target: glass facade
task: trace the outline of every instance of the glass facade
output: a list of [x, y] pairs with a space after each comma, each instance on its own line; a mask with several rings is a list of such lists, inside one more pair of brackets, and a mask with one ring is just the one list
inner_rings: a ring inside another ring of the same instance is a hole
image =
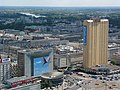
[[87, 27], [84, 27], [84, 37], [83, 40], [84, 38], [83, 42], [85, 46], [87, 43]]

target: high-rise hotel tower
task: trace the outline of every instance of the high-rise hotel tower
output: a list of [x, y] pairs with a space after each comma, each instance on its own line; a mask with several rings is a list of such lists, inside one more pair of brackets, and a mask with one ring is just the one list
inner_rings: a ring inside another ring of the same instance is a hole
[[83, 60], [84, 58], [83, 67], [86, 68], [90, 68], [90, 67], [102, 64], [107, 64], [108, 58], [108, 37], [109, 23], [108, 19], [95, 19], [91, 20], [85, 20], [84, 23], [84, 51]]

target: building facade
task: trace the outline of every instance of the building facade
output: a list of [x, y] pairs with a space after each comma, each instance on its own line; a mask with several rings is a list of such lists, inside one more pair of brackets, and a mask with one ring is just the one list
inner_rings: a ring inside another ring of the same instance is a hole
[[11, 78], [11, 67], [10, 58], [3, 58], [1, 59], [0, 60], [0, 81], [3, 81]]
[[111, 61], [114, 63], [112, 64], [120, 65], [120, 53], [118, 51], [116, 54], [115, 52], [112, 56]]
[[71, 53], [67, 54], [69, 53], [63, 54], [55, 54], [54, 57], [54, 61], [53, 59], [54, 63], [54, 68], [61, 68], [68, 67], [73, 64], [77, 64], [82, 62], [83, 60], [83, 52], [80, 52], [76, 53]]
[[[5, 90], [40, 90], [41, 90], [41, 86], [40, 81], [42, 81], [38, 78], [32, 77], [21, 76], [23, 77], [15, 77], [4, 81], [6, 86], [5, 88], [4, 86]], [[6, 88], [7, 88], [8, 89], [6, 89]]]
[[19, 76], [39, 76], [43, 73], [49, 72], [53, 71], [53, 49], [47, 49], [43, 50], [35, 49], [37, 50], [30, 49], [28, 50], [22, 50], [18, 51], [18, 57], [17, 61], [18, 60]]
[[83, 56], [84, 60], [83, 67], [86, 68], [90, 68], [90, 67], [102, 64], [107, 64], [108, 58], [108, 35], [109, 25], [109, 21], [106, 19], [95, 19], [93, 20], [85, 20], [84, 23], [84, 54]]

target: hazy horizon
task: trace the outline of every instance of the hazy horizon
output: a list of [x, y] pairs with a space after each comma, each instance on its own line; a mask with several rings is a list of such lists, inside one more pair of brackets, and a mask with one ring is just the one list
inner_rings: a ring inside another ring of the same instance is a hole
[[71, 7], [76, 8], [82, 7], [85, 8], [90, 8], [88, 7], [92, 8], [96, 7], [101, 8], [108, 7], [115, 8], [113, 7], [117, 8], [115, 7], [120, 7], [120, 6], [31, 6], [33, 5], [29, 6], [25, 5], [27, 6], [17, 6], [13, 5], [15, 6], [0, 6], [1, 7], [58, 7], [63, 8], [61, 7], [69, 8], [73, 8]]
[[1, 0], [0, 2], [0, 6], [33, 6], [48, 7], [120, 7], [120, 0], [60, 0], [62, 1], [54, 0], [46, 0], [42, 1], [36, 0], [19, 0], [21, 1], [15, 0]]

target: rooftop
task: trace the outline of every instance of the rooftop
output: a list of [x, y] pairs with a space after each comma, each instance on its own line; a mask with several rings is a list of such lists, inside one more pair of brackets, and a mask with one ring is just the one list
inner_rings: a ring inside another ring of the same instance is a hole
[[33, 77], [29, 77], [24, 76], [20, 77], [15, 77], [8, 80], [6, 81], [11, 83], [15, 82], [28, 79]]
[[93, 20], [87, 20], [87, 22], [93, 22]]
[[28, 49], [20, 50], [17, 52], [28, 53], [35, 53], [43, 51], [50, 51], [53, 49], [48, 48], [50, 49], [43, 49], [43, 50], [40, 48], [38, 49]]
[[101, 19], [101, 21], [108, 21], [108, 19]]
[[114, 53], [113, 56], [120, 57], [120, 53], [118, 52], [116, 53]]
[[120, 68], [119, 66], [114, 65], [110, 65], [106, 64], [108, 65], [104, 64], [106, 65], [100, 65], [92, 67], [92, 69], [98, 70], [99, 69], [108, 69], [114, 71], [115, 70], [119, 70]]
[[102, 90], [106, 89], [107, 90], [111, 90], [115, 89], [116, 90], [120, 90], [120, 86], [119, 88], [120, 83], [116, 81], [112, 81], [106, 82], [97, 80], [93, 80], [91, 81], [86, 81], [86, 85], [82, 86], [85, 88], [91, 88], [91, 90]]
[[57, 71], [53, 72], [43, 73], [41, 77], [45, 79], [54, 79], [63, 77], [63, 73], [61, 72], [55, 72]]
[[87, 22], [93, 22], [95, 21], [93, 20], [98, 21], [104, 22], [109, 20], [107, 19], [95, 19], [91, 20], [87, 20]]

